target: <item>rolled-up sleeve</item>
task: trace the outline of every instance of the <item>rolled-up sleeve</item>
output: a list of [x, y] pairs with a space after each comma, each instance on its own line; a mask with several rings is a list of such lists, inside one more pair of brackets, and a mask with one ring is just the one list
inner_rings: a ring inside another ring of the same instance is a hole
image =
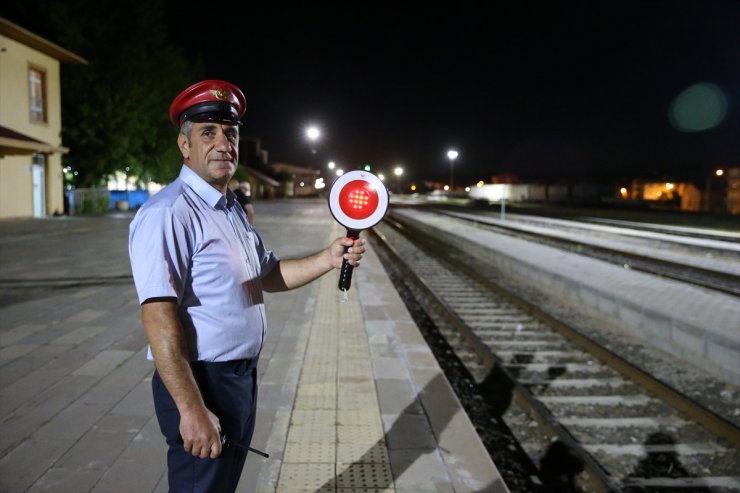
[[153, 298], [173, 297], [180, 301], [184, 293], [192, 251], [192, 241], [187, 230], [169, 207], [160, 206], [141, 209], [130, 225], [129, 240], [129, 253], [135, 285], [140, 303]]

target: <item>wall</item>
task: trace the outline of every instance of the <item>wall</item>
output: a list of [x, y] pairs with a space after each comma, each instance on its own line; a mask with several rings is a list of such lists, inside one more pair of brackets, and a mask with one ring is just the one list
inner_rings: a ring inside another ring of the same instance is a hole
[[[5, 36], [0, 34], [0, 48], [5, 50], [0, 52], [0, 125], [53, 146], [61, 146], [61, 125], [60, 65], [58, 60], [32, 49]], [[32, 176], [30, 170], [32, 159], [30, 155], [5, 156], [0, 160], [0, 217], [33, 217], [33, 206]], [[45, 180], [46, 214], [63, 213], [63, 184], [61, 154], [48, 154], [45, 172]], [[46, 82], [46, 108], [47, 122], [43, 123], [32, 122], [30, 118], [28, 72], [29, 67], [37, 67], [45, 72]]]
[[7, 156], [0, 159], [0, 217], [33, 217], [33, 191], [32, 187], [33, 181], [31, 170], [31, 155], [25, 156]]

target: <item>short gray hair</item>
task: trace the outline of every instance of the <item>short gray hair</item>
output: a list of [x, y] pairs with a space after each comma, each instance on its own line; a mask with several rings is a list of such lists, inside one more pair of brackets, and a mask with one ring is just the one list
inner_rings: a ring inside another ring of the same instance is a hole
[[191, 132], [193, 124], [193, 122], [189, 120], [185, 120], [187, 121], [183, 122], [180, 128], [180, 133], [186, 136], [187, 142], [189, 147], [191, 144]]

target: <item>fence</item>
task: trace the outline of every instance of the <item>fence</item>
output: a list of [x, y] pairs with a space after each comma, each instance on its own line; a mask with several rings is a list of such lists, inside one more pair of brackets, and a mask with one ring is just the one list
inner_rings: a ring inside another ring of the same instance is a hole
[[65, 191], [66, 207], [68, 215], [99, 214], [103, 214], [109, 211], [110, 205], [110, 193], [108, 188], [78, 188]]
[[136, 209], [145, 203], [149, 197], [149, 193], [145, 190], [136, 189], [138, 190], [110, 190], [110, 208], [119, 210], [124, 209], [128, 210], [132, 209]]

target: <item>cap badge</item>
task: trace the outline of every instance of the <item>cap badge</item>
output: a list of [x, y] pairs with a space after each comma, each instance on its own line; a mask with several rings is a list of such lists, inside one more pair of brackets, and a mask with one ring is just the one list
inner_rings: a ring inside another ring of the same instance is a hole
[[222, 90], [212, 89], [208, 91], [215, 96], [217, 99], [222, 100], [229, 98], [231, 96], [231, 92], [228, 90]]

